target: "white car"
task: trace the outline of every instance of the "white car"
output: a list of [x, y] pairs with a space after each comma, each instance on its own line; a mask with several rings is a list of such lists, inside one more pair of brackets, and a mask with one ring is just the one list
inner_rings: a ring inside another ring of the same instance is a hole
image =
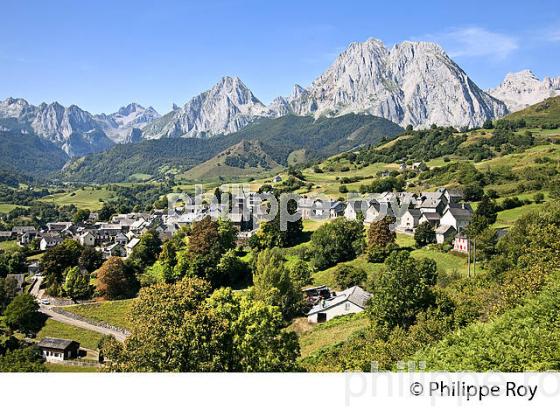
[[41, 298], [40, 303], [44, 305], [49, 305], [50, 303], [49, 299], [42, 299]]

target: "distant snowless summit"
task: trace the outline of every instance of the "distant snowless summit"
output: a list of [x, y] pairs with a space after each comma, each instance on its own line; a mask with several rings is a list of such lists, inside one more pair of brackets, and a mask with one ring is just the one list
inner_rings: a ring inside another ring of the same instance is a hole
[[145, 108], [133, 102], [114, 113], [93, 115], [76, 106], [64, 107], [57, 103], [34, 106], [21, 99], [8, 98], [0, 103], [0, 126], [4, 129], [20, 129], [24, 132], [32, 132], [62, 148], [69, 156], [78, 156], [104, 150], [117, 143], [137, 142], [143, 139], [175, 138], [179, 137], [204, 138], [236, 132], [259, 118], [274, 118], [290, 115], [321, 117], [334, 117], [351, 113], [363, 113], [382, 117], [403, 126], [411, 125], [418, 129], [432, 125], [466, 127], [480, 126], [485, 120], [499, 118], [506, 114], [560, 93], [560, 78], [547, 78], [541, 81], [528, 70], [507, 75], [500, 86], [486, 92], [480, 89], [440, 46], [434, 43], [406, 41], [388, 48], [380, 40], [370, 39], [364, 42], [353, 43], [337, 57], [330, 67], [307, 87], [295, 85], [291, 96], [277, 98], [266, 107], [238, 77], [225, 76], [210, 89], [191, 99], [181, 107], [174, 104], [173, 110], [161, 117], [152, 107]]
[[503, 101], [511, 112], [515, 112], [542, 101], [547, 98], [560, 95], [560, 77], [546, 77], [541, 81], [531, 70], [523, 70], [523, 71], [512, 73], [508, 73], [502, 83], [497, 87], [488, 91], [492, 96]]

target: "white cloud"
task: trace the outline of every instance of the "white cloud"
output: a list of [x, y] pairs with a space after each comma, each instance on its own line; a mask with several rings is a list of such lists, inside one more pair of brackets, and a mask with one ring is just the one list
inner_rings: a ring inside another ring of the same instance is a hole
[[515, 37], [500, 33], [491, 31], [481, 27], [473, 26], [458, 28], [452, 28], [440, 33], [429, 34], [419, 39], [435, 42], [443, 46], [451, 57], [486, 57], [497, 60], [504, 60], [519, 48], [518, 42]]

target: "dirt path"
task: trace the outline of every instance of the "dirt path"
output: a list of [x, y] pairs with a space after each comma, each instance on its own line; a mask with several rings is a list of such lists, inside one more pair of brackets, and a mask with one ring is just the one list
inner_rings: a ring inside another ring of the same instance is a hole
[[124, 333], [116, 330], [94, 325], [90, 323], [72, 318], [56, 312], [46, 306], [41, 306], [39, 310], [43, 313], [48, 316], [52, 319], [59, 322], [78, 327], [89, 330], [106, 335], [109, 335], [122, 342], [126, 339], [127, 335]]

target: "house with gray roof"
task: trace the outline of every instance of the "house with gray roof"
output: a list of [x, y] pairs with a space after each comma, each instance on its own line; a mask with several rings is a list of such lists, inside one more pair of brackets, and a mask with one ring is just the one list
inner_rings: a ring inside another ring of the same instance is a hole
[[440, 221], [440, 225], [446, 225], [453, 226], [458, 233], [465, 229], [468, 225], [472, 217], [472, 211], [465, 206], [463, 207], [451, 207], [446, 210]]
[[366, 307], [367, 302], [373, 296], [368, 292], [367, 292], [358, 286], [354, 286], [343, 291], [335, 293], [328, 299], [321, 300], [307, 313], [308, 323], [319, 323], [327, 321], [335, 317], [349, 314], [362, 312]]
[[66, 360], [78, 358], [79, 354], [80, 344], [77, 342], [72, 340], [53, 338], [43, 338], [37, 345], [41, 351], [43, 357], [48, 362], [58, 362]]

